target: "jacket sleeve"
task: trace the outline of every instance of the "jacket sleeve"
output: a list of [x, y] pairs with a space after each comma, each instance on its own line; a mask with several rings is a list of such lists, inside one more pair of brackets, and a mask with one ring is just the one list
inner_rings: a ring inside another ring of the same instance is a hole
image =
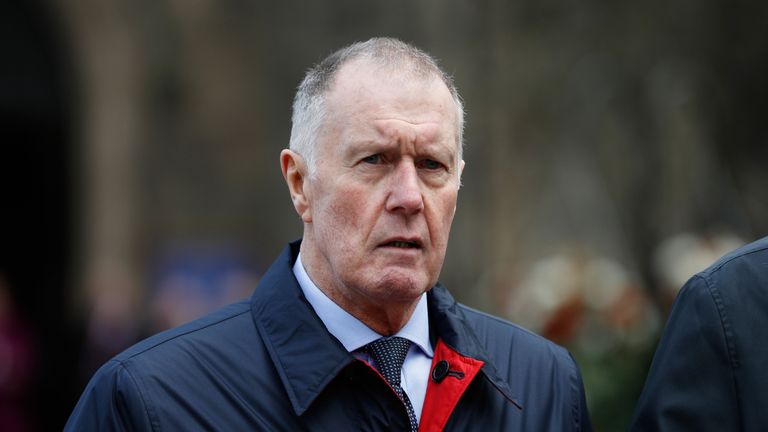
[[717, 287], [711, 287], [701, 276], [695, 276], [681, 289], [652, 362], [651, 368], [630, 425], [630, 431], [684, 430], [711, 431], [739, 430], [736, 402], [736, 392], [726, 329], [723, 324], [728, 322]]
[[583, 432], [590, 432], [593, 430], [588, 410], [584, 386], [577, 362], [569, 352], [568, 355], [573, 368], [573, 372], [570, 376], [571, 392], [571, 410], [573, 430]]
[[137, 382], [123, 363], [116, 360], [112, 360], [98, 370], [86, 387], [65, 426], [63, 431], [146, 431], [155, 430], [150, 421], [149, 412]]

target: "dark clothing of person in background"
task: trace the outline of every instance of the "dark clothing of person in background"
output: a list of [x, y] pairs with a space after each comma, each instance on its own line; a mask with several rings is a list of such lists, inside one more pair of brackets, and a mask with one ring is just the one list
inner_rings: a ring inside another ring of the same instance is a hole
[[656, 353], [630, 427], [634, 431], [768, 431], [768, 236], [732, 252], [689, 280], [678, 295]]

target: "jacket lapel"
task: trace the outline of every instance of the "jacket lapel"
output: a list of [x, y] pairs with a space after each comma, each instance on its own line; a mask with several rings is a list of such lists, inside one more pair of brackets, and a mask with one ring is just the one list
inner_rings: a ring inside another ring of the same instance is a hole
[[320, 319], [306, 300], [292, 270], [299, 248], [300, 242], [295, 242], [286, 247], [261, 280], [251, 299], [252, 316], [257, 329], [261, 336], [297, 415], [302, 415], [321, 392], [344, 368], [354, 361], [354, 357], [346, 351], [339, 341], [328, 332]]

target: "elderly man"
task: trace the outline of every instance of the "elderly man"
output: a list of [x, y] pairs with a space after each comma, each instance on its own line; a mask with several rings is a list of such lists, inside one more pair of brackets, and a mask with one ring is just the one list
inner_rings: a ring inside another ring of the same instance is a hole
[[577, 365], [565, 350], [510, 323], [459, 305], [437, 281], [444, 259], [462, 173], [462, 104], [450, 77], [424, 52], [394, 39], [379, 38], [342, 48], [308, 71], [295, 97], [290, 148], [280, 154], [281, 167], [296, 211], [305, 225], [302, 241], [289, 245], [263, 277], [252, 298], [139, 343], [104, 365], [90, 382], [68, 422], [67, 430], [129, 429], [134, 430], [422, 430], [490, 430], [573, 431], [591, 429]]

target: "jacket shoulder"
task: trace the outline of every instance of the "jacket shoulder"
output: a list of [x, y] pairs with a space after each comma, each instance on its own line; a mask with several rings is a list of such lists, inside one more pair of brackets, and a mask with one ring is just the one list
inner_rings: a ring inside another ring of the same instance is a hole
[[249, 302], [245, 300], [229, 305], [202, 317], [180, 326], [156, 334], [135, 344], [113, 358], [117, 362], [139, 361], [146, 356], [152, 356], [157, 351], [173, 351], [192, 341], [198, 342], [207, 340], [211, 343], [225, 343], [227, 339], [218, 338], [224, 333], [228, 332], [234, 326], [247, 325], [251, 323]]
[[[113, 358], [100, 368], [89, 382], [67, 424], [66, 430], [193, 430], [202, 427], [196, 422], [207, 419], [196, 414], [202, 407], [226, 414], [241, 408], [232, 408], [228, 401], [244, 399], [253, 386], [272, 380], [269, 374], [258, 374], [268, 363], [268, 358], [254, 326], [249, 301], [243, 301], [228, 306], [187, 324], [163, 332], [139, 342]], [[277, 387], [270, 381], [272, 390]]]
[[696, 275], [706, 280], [709, 285], [728, 283], [730, 285], [741, 285], [745, 282], [750, 282], [749, 286], [768, 286], [768, 236], [735, 250], [722, 257], [706, 269]]
[[486, 349], [493, 350], [495, 348], [515, 352], [526, 352], [520, 360], [536, 362], [543, 361], [565, 362], [567, 364], [574, 362], [566, 349], [543, 337], [519, 325], [496, 316], [475, 309], [459, 303], [459, 308], [463, 313], [468, 323]]
[[570, 393], [571, 401], [562, 401], [567, 404], [578, 403], [583, 386], [579, 369], [571, 354], [561, 346], [516, 324], [463, 305], [459, 305], [467, 323], [474, 333], [500, 377], [510, 384], [513, 392], [521, 396], [524, 400], [543, 389], [548, 389], [559, 394]]
[[150, 413], [151, 409], [147, 406], [144, 395], [137, 384], [134, 377], [124, 366], [120, 361], [113, 359], [103, 365], [94, 375], [87, 386], [64, 427], [64, 431], [97, 430], [156, 430], [157, 424]]

